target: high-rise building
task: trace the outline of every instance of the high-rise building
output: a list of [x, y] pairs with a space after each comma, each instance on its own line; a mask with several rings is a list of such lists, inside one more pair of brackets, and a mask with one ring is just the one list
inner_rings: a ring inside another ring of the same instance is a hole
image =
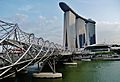
[[96, 44], [95, 29], [95, 21], [94, 21], [90, 19], [86, 19], [80, 16], [73, 11], [69, 6], [62, 2], [59, 3], [59, 4], [61, 8], [64, 12], [64, 30], [63, 41], [63, 45], [65, 49], [68, 49], [73, 51], [77, 48], [83, 48], [85, 46], [89, 45]]
[[64, 14], [64, 32], [63, 43], [65, 48], [70, 50], [74, 50], [76, 48], [75, 43], [76, 34], [75, 29], [75, 15], [70, 11], [66, 11]]
[[85, 28], [85, 21], [84, 20], [80, 18], [76, 18], [76, 34], [77, 38], [76, 36], [77, 43], [76, 48], [83, 48], [85, 44], [85, 31], [86, 33]]
[[[92, 45], [92, 44], [96, 44], [96, 35], [95, 35], [95, 22], [90, 19], [88, 19], [90, 21], [86, 22], [86, 45]], [[91, 22], [90, 22], [91, 21]]]

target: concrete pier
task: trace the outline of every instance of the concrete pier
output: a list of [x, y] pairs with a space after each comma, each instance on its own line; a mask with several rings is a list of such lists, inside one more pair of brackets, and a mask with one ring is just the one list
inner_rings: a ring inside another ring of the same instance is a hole
[[42, 78], [62, 78], [62, 73], [58, 73], [48, 72], [45, 72], [41, 73], [33, 73], [33, 77]]
[[91, 61], [91, 59], [81, 59], [81, 61]]
[[75, 62], [66, 62], [62, 64], [66, 65], [77, 65], [77, 63]]

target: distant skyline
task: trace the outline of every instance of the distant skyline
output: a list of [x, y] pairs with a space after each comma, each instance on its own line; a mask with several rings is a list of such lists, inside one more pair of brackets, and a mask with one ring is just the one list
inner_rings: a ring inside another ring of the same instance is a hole
[[43, 37], [44, 39], [52, 41], [56, 43], [62, 43], [63, 41], [63, 12], [60, 8], [59, 6], [59, 2], [64, 2], [67, 4], [75, 11], [80, 15], [86, 18], [90, 18], [97, 22], [96, 25], [96, 31], [97, 39], [97, 43], [116, 43], [120, 44], [120, 0], [0, 0], [0, 11], [1, 9], [0, 16], [0, 20], [5, 20], [3, 21], [9, 22], [18, 23], [19, 27], [26, 32], [30, 33], [34, 33], [36, 37]]

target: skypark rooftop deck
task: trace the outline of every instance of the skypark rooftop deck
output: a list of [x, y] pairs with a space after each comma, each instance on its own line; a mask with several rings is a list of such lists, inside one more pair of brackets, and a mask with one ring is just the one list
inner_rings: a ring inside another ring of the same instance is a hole
[[79, 15], [74, 11], [66, 4], [64, 2], [60, 2], [59, 5], [61, 9], [65, 12], [70, 11], [74, 14], [75, 14], [76, 18], [80, 18], [84, 20], [86, 22], [90, 22], [95, 24], [96, 22], [90, 19], [88, 19], [84, 18]]

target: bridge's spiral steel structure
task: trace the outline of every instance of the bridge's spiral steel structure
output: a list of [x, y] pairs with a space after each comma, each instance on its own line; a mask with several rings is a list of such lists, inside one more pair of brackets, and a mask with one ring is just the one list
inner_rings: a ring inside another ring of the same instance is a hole
[[0, 20], [0, 79], [2, 79], [10, 76], [22, 70], [28, 66], [35, 63], [44, 62], [48, 60], [51, 57], [55, 55], [59, 55], [59, 53], [63, 51], [63, 47], [60, 45], [52, 43], [54, 42], [49, 42], [47, 39], [46, 42], [43, 38], [39, 38], [35, 37], [33, 33], [27, 33], [23, 31], [19, 28], [17, 24], [8, 23]]

